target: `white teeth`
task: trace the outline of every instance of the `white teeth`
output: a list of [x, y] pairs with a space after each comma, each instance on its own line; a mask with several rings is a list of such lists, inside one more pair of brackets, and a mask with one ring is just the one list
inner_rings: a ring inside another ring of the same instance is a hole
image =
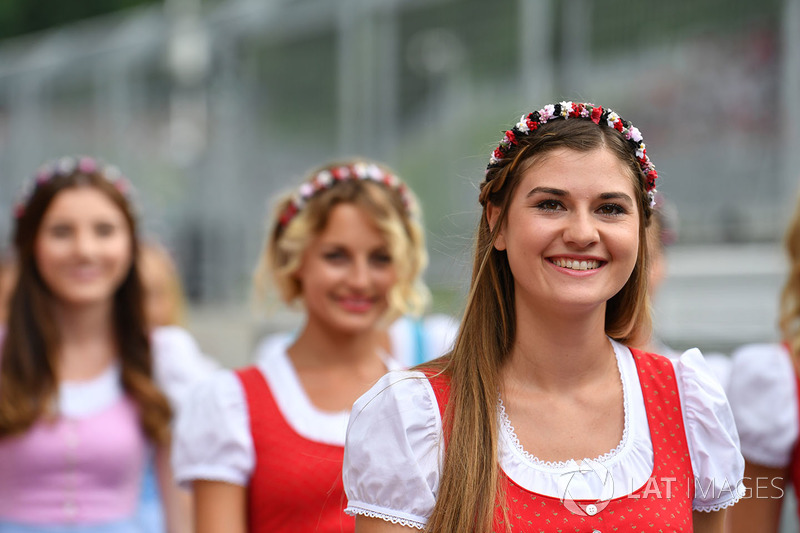
[[595, 260], [584, 261], [580, 261], [568, 259], [556, 259], [553, 261], [557, 266], [574, 270], [586, 270], [595, 269], [599, 268], [599, 262]]

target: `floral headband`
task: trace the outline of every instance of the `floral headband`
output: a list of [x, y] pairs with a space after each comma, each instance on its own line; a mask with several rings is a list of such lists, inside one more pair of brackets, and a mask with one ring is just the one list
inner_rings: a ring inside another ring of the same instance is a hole
[[657, 171], [647, 155], [646, 146], [639, 130], [612, 110], [589, 103], [562, 102], [548, 105], [542, 109], [522, 116], [519, 122], [510, 130], [506, 131], [497, 148], [493, 151], [486, 171], [499, 166], [501, 162], [518, 143], [518, 139], [531, 133], [547, 122], [558, 119], [581, 118], [587, 118], [599, 125], [603, 123], [619, 132], [630, 144], [635, 152], [637, 162], [646, 178], [645, 189], [650, 200], [650, 206], [654, 207], [656, 190], [655, 182], [658, 177]]
[[358, 180], [369, 180], [381, 184], [398, 193], [407, 212], [414, 210], [415, 201], [408, 187], [395, 175], [372, 163], [357, 162], [352, 164], [335, 167], [323, 170], [319, 172], [306, 182], [302, 184], [292, 196], [289, 203], [280, 214], [278, 227], [285, 228], [289, 223], [305, 206], [311, 198], [323, 191], [332, 188], [339, 182]]
[[18, 219], [22, 217], [31, 198], [39, 187], [55, 179], [69, 177], [76, 173], [85, 174], [99, 174], [115, 186], [118, 191], [125, 196], [129, 197], [132, 189], [129, 182], [116, 166], [103, 164], [100, 160], [86, 156], [75, 157], [67, 156], [40, 166], [33, 178], [28, 180], [23, 187], [23, 192], [14, 209], [15, 218]]

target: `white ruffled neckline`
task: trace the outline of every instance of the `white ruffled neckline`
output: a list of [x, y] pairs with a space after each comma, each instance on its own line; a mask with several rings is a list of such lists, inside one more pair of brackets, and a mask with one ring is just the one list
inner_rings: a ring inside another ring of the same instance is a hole
[[[581, 461], [600, 465], [614, 478], [616, 487], [624, 493], [630, 493], [642, 486], [651, 475], [653, 467], [653, 453], [643, 395], [639, 384], [636, 366], [631, 353], [628, 348], [610, 339], [614, 350], [623, 390], [624, 427], [621, 439], [617, 447], [593, 459], [571, 459], [564, 461], [543, 461], [523, 448], [515, 432], [501, 399], [498, 406], [500, 423], [501, 443], [499, 454], [502, 469], [514, 482], [529, 491], [552, 497], [560, 497], [562, 488], [559, 484], [561, 479], [580, 470]], [[592, 498], [603, 488], [590, 478], [584, 488], [587, 500]]]
[[[498, 397], [501, 430], [506, 434], [507, 439], [514, 445], [518, 454], [531, 464], [543, 469], [554, 470], [562, 470], [573, 467], [577, 462], [573, 459], [562, 461], [543, 461], [524, 449], [508, 416], [501, 396]], [[598, 463], [605, 463], [617, 456], [626, 446], [629, 440], [630, 414], [629, 400], [630, 395], [628, 390], [629, 386], [624, 378], [624, 373], [620, 361], [620, 357], [617, 346], [613, 346], [618, 371], [623, 392], [623, 409], [624, 413], [623, 434], [621, 440], [615, 448], [599, 456], [589, 460]]]
[[[334, 411], [324, 411], [315, 406], [306, 393], [288, 354], [288, 349], [295, 340], [292, 334], [272, 336], [258, 348], [257, 365], [267, 381], [274, 399], [287, 424], [297, 433], [306, 439], [335, 446], [344, 446], [350, 410]], [[382, 353], [381, 357], [389, 370], [401, 369], [401, 365], [387, 354]]]

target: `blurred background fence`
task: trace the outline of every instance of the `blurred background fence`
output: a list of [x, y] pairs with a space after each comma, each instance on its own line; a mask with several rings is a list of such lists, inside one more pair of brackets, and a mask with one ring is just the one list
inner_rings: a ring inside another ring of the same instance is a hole
[[243, 362], [257, 332], [292, 324], [293, 317], [252, 318], [246, 306], [250, 273], [262, 245], [264, 220], [272, 198], [296, 182], [306, 170], [331, 158], [360, 155], [384, 160], [405, 177], [423, 200], [432, 262], [428, 274], [438, 310], [458, 314], [469, 274], [469, 247], [477, 216], [476, 188], [493, 145], [521, 114], [558, 100], [594, 101], [617, 110], [642, 130], [662, 179], [659, 188], [679, 210], [679, 241], [668, 253], [671, 276], [656, 300], [656, 325], [668, 343], [727, 351], [743, 342], [775, 338], [776, 301], [785, 268], [779, 242], [797, 193], [800, 170], [800, 0], [501, 0], [232, 0], [228, 1], [164, 0], [0, 40], [0, 233], [9, 234], [12, 206], [22, 181], [44, 160], [70, 153], [96, 154], [119, 165], [136, 185], [146, 234], [158, 235], [176, 255], [192, 302], [192, 329], [211, 353], [234, 365]]

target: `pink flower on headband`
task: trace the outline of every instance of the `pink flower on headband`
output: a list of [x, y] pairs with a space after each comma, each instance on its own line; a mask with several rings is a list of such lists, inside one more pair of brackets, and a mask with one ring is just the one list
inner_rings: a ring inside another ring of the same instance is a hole
[[91, 174], [95, 172], [98, 167], [97, 162], [93, 158], [87, 157], [82, 157], [79, 161], [77, 167], [78, 171], [83, 174]]

